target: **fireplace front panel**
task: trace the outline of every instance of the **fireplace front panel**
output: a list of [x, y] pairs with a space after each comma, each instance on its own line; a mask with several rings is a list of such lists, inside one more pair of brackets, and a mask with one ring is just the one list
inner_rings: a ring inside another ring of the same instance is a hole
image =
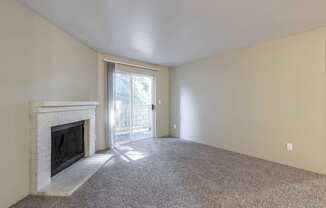
[[71, 165], [77, 161], [85, 156], [84, 145], [84, 121], [81, 121], [68, 124], [57, 126], [51, 128], [51, 176], [53, 176]]

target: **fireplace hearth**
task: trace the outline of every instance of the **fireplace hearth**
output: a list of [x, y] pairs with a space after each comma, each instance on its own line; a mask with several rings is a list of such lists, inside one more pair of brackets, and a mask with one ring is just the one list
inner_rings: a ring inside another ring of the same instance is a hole
[[84, 145], [84, 121], [77, 122], [51, 127], [51, 176], [55, 175], [66, 168], [85, 156]]

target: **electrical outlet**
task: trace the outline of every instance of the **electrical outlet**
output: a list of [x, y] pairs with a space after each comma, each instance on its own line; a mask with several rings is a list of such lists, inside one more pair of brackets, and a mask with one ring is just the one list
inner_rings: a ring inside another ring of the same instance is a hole
[[176, 129], [177, 127], [176, 123], [175, 125], [174, 123], [173, 128]]
[[291, 143], [287, 143], [287, 151], [293, 151], [293, 144]]

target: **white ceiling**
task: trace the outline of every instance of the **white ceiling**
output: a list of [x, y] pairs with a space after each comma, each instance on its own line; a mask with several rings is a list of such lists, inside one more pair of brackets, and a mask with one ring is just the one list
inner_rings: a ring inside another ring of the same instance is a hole
[[228, 50], [249, 46], [262, 41], [287, 35], [293, 33], [305, 31], [326, 24], [326, 0], [20, 0], [41, 15], [46, 17], [52, 22], [98, 51], [152, 63], [170, 66], [176, 66], [215, 54], [222, 53]]

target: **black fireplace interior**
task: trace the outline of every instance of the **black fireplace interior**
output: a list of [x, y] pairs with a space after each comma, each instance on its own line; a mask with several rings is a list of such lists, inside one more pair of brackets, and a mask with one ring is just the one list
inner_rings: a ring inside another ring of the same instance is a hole
[[85, 156], [84, 147], [84, 121], [79, 121], [81, 122], [76, 122], [68, 124], [57, 126], [51, 128], [51, 137], [52, 142], [51, 149], [51, 176], [53, 176], [74, 163]]

